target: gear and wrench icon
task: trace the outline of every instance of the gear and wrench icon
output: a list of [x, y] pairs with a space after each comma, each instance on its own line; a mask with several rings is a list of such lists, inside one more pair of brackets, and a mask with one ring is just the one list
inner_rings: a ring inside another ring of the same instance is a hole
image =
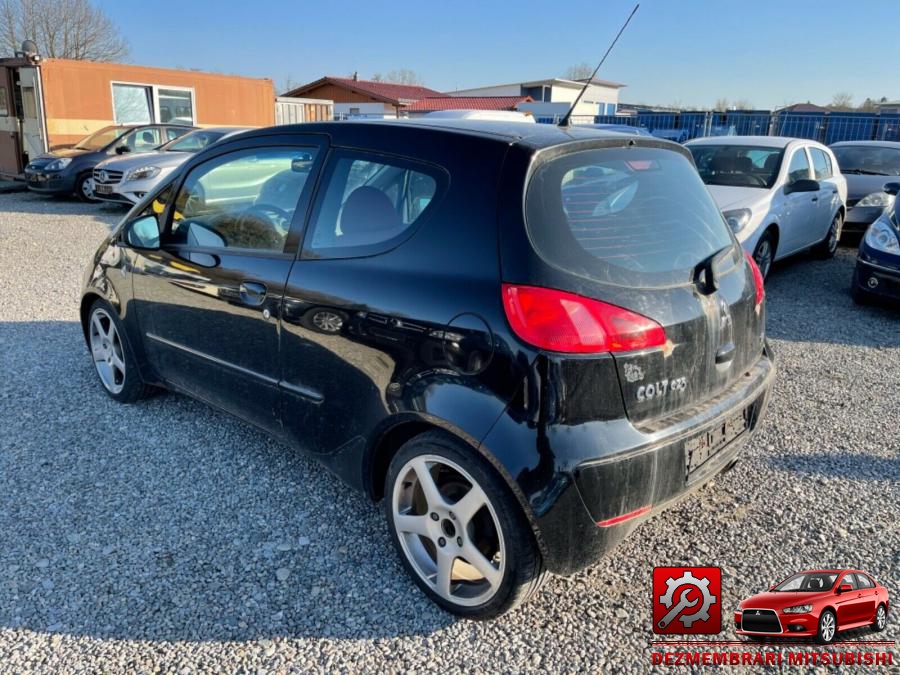
[[[666, 582], [667, 592], [659, 597], [659, 601], [668, 609], [672, 609], [675, 602], [674, 597], [676, 590], [685, 586], [697, 588], [701, 593], [703, 600], [699, 610], [691, 614], [683, 615], [678, 617], [684, 627], [690, 629], [694, 622], [710, 620], [709, 608], [716, 602], [717, 598], [709, 592], [709, 579], [702, 577], [695, 577], [689, 569], [680, 577], [670, 577]], [[690, 589], [686, 589], [682, 596], [682, 602], [685, 607], [691, 607], [695, 605], [696, 601], [692, 604], [684, 603], [686, 592]]]

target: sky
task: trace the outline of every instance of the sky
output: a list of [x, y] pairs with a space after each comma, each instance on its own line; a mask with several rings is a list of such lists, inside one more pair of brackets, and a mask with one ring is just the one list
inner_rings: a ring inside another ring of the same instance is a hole
[[[635, 4], [633, 0], [545, 0], [384, 2], [380, 0], [240, 0], [182, 0], [163, 9], [145, 0], [102, 0], [98, 3], [117, 24], [130, 45], [130, 63], [194, 69], [271, 78], [279, 94], [290, 80], [295, 86], [328, 75], [345, 76], [357, 70], [361, 79], [403, 68], [415, 70], [427, 86], [442, 91], [560, 76], [571, 66], [585, 62], [595, 65]], [[626, 84], [619, 101], [691, 108], [712, 106], [718, 99], [742, 100], [761, 110], [806, 101], [827, 104], [837, 92], [849, 92], [857, 105], [867, 97], [900, 100], [900, 0], [780, 0], [641, 0], [640, 9], [597, 77]]]

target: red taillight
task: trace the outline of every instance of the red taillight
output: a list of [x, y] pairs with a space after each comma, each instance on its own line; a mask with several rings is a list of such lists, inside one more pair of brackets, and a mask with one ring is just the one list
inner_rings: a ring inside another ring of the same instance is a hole
[[666, 341], [665, 331], [660, 325], [648, 318], [617, 306], [559, 290], [538, 287], [503, 284], [503, 302], [507, 318], [514, 332], [524, 341], [538, 348], [559, 352], [574, 353], [614, 352], [642, 349], [663, 345]]
[[755, 285], [756, 295], [756, 305], [758, 306], [763, 300], [765, 295], [763, 278], [759, 268], [752, 256], [746, 251], [744, 251], [744, 255], [751, 269]]

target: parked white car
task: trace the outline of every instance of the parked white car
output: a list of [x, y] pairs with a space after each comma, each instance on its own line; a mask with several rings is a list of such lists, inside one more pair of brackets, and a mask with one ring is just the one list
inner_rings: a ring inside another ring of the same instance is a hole
[[846, 210], [847, 184], [829, 147], [810, 140], [776, 137], [748, 136], [744, 137], [713, 137], [694, 140], [685, 144], [694, 156], [700, 175], [729, 224], [744, 247], [755, 259], [765, 278], [773, 262], [810, 248], [822, 258], [832, 257], [836, 251]]
[[93, 171], [93, 196], [98, 199], [133, 204], [139, 202], [147, 193], [151, 191], [193, 154], [214, 143], [246, 130], [248, 128], [228, 127], [197, 129], [159, 147], [155, 152], [110, 159], [97, 164]]

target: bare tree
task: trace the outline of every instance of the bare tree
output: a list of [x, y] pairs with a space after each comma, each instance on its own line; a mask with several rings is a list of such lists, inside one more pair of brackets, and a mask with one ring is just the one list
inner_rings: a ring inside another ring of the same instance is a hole
[[727, 111], [729, 107], [729, 103], [728, 99], [723, 97], [716, 100], [715, 104], [713, 109], [718, 112], [723, 112]]
[[46, 57], [98, 61], [113, 61], [126, 59], [128, 55], [128, 45], [108, 16], [89, 0], [0, 0], [0, 45], [9, 55], [19, 50], [22, 42], [27, 39], [35, 41], [41, 54]]
[[834, 95], [830, 104], [829, 103], [829, 108], [836, 110], [851, 110], [852, 108], [853, 95], [847, 92], [839, 92]]
[[732, 104], [734, 110], [753, 110], [753, 105], [749, 100], [745, 99], [739, 99]]
[[397, 84], [412, 85], [420, 85], [424, 84], [423, 78], [414, 71], [406, 68], [402, 68], [398, 70], [392, 70], [383, 77], [383, 81]]
[[590, 78], [593, 73], [594, 68], [589, 64], [584, 62], [568, 67], [565, 73], [565, 78], [571, 80], [582, 80]]
[[384, 80], [384, 76], [379, 72], [377, 72], [372, 75], [371, 81], [376, 82], [383, 82]]

